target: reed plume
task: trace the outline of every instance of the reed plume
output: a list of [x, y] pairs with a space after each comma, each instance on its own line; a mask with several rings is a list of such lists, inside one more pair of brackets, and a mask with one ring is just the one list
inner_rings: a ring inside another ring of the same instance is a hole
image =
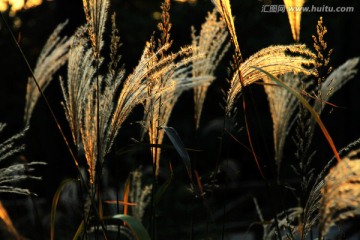
[[199, 128], [200, 123], [200, 119], [205, 98], [209, 86], [215, 79], [214, 73], [217, 66], [225, 54], [229, 47], [230, 43], [225, 43], [228, 37], [228, 34], [226, 30], [224, 21], [218, 18], [216, 8], [211, 12], [209, 12], [204, 23], [202, 24], [200, 33], [197, 36], [194, 28], [192, 28], [192, 41], [193, 55], [204, 54], [204, 57], [196, 59], [192, 63], [192, 76], [195, 77], [209, 76], [209, 80], [204, 84], [194, 88], [195, 117], [196, 128]]
[[[283, 150], [289, 130], [294, 113], [298, 106], [298, 99], [290, 92], [288, 90], [276, 85], [272, 85], [272, 80], [268, 78], [264, 78], [264, 89], [268, 99], [273, 126], [273, 133], [275, 156], [275, 161], [277, 166], [277, 170], [279, 174], [283, 151]], [[302, 88], [306, 89], [309, 84], [304, 84], [304, 79], [307, 75], [288, 73], [279, 77], [284, 83], [293, 89], [298, 91], [303, 90]]]
[[360, 150], [358, 149], [352, 151], [342, 159], [342, 161], [332, 168], [324, 180], [324, 185], [321, 190], [322, 200], [321, 198], [320, 217], [320, 230], [321, 236], [325, 236], [329, 230], [336, 222], [356, 216], [360, 214], [360, 171], [360, 160], [358, 156]]
[[[38, 180], [42, 179], [39, 177], [33, 176], [28, 173], [34, 170], [34, 166], [46, 164], [42, 162], [33, 162], [31, 163], [21, 164], [19, 163], [10, 165], [10, 166], [0, 168], [0, 193], [12, 193], [16, 194], [29, 195], [31, 192], [27, 189], [18, 187], [14, 187], [13, 184], [21, 181], [31, 179]], [[1, 143], [0, 144], [0, 162], [1, 164], [11, 157], [21, 152], [25, 149], [24, 145], [17, 146], [17, 142], [21, 140], [25, 135], [27, 128], [14, 135]], [[0, 134], [6, 126], [6, 124], [0, 123]]]
[[[59, 35], [68, 22], [60, 23], [53, 32], [48, 39], [41, 52], [36, 64], [34, 71], [34, 75], [42, 91], [44, 91], [53, 79], [53, 75], [65, 64], [68, 59], [68, 53], [71, 43], [71, 38], [65, 37], [60, 37]], [[26, 98], [24, 114], [24, 120], [25, 126], [29, 125], [33, 111], [37, 102], [41, 95], [38, 89], [34, 80], [31, 76], [28, 79], [26, 93]]]
[[[253, 66], [260, 68], [275, 76], [282, 75], [288, 73], [301, 74], [309, 75], [313, 73], [312, 69], [315, 63], [315, 55], [303, 45], [297, 44], [295, 45], [285, 45], [271, 46], [261, 50], [245, 60], [235, 72], [230, 82], [230, 88], [228, 92], [227, 100], [226, 113], [229, 114], [234, 106], [235, 100], [241, 91], [243, 86], [247, 86], [259, 80], [267, 78], [265, 74], [253, 68]], [[238, 79], [241, 75], [242, 80]]]
[[[162, 6], [162, 21], [158, 26], [161, 36], [156, 43], [153, 36], [147, 44], [144, 53], [147, 60], [148, 75], [146, 80], [147, 88], [147, 96], [143, 104], [144, 108], [143, 133], [148, 132], [150, 143], [155, 145], [162, 144], [164, 137], [164, 131], [160, 128], [167, 125], [173, 108], [179, 97], [185, 90], [189, 90], [197, 86], [207, 83], [213, 77], [208, 75], [196, 76], [191, 76], [191, 63], [205, 57], [202, 53], [196, 54], [191, 46], [183, 47], [178, 51], [174, 53], [168, 53], [172, 43], [169, 32], [171, 28], [170, 17], [168, 12], [170, 8], [170, 1], [166, 0]], [[151, 151], [156, 177], [159, 173], [161, 148], [152, 148]]]
[[103, 39], [103, 35], [105, 30], [105, 26], [107, 18], [109, 4], [109, 0], [83, 0], [83, 6], [85, 14], [88, 27], [87, 29], [93, 50], [94, 56], [96, 60], [100, 56], [100, 52], [103, 47], [104, 42]]

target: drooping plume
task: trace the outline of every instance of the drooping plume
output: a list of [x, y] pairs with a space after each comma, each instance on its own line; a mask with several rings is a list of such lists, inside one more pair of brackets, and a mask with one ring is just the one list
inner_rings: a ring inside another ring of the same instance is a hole
[[[253, 68], [253, 66], [260, 68], [275, 76], [282, 75], [288, 73], [301, 73], [308, 75], [312, 73], [312, 68], [315, 62], [315, 55], [304, 46], [306, 45], [279, 45], [277, 46], [271, 46], [261, 50], [245, 60], [235, 72], [230, 82], [230, 88], [228, 92], [227, 100], [226, 113], [229, 114], [234, 106], [235, 101], [242, 89], [242, 85], [247, 86], [259, 80], [267, 78], [265, 74]], [[240, 83], [239, 75], [243, 79]]]
[[192, 41], [193, 55], [198, 55], [203, 54], [204, 56], [193, 61], [192, 64], [193, 67], [192, 72], [192, 76], [195, 77], [209, 76], [208, 81], [202, 85], [194, 88], [195, 116], [196, 129], [198, 128], [200, 123], [200, 119], [205, 98], [208, 88], [215, 78], [214, 71], [228, 49], [230, 43], [224, 44], [228, 37], [228, 34], [225, 27], [225, 22], [219, 19], [218, 18], [216, 8], [211, 13], [209, 12], [205, 22], [202, 24], [200, 34], [196, 35], [195, 29], [192, 27]]
[[325, 177], [324, 184], [321, 190], [322, 196], [320, 210], [320, 231], [322, 237], [326, 236], [331, 226], [332, 226], [337, 222], [360, 215], [360, 160], [358, 155], [360, 151], [359, 149], [352, 151], [346, 156], [330, 170], [329, 174]]
[[[271, 116], [273, 124], [273, 133], [275, 156], [275, 161], [277, 165], [277, 169], [279, 173], [279, 171], [282, 158], [283, 150], [286, 140], [287, 135], [289, 130], [289, 126], [294, 113], [298, 106], [298, 100], [292, 93], [285, 89], [277, 85], [273, 85], [272, 79], [267, 78], [263, 78], [265, 83], [264, 88], [268, 98]], [[287, 73], [279, 77], [285, 84], [293, 89], [300, 91], [302, 87], [306, 88], [305, 82], [303, 81], [306, 75], [300, 74]]]
[[[63, 23], [58, 25], [50, 36], [42, 50], [36, 64], [34, 71], [34, 75], [42, 91], [44, 91], [50, 83], [52, 81], [54, 73], [59, 70], [61, 66], [65, 64], [68, 58], [68, 51], [70, 47], [71, 43], [71, 38], [58, 36], [68, 22]], [[34, 109], [37, 102], [41, 95], [39, 91], [33, 78], [29, 77], [27, 85], [26, 94], [26, 99], [24, 115], [24, 122], [26, 126], [30, 124], [30, 120]]]

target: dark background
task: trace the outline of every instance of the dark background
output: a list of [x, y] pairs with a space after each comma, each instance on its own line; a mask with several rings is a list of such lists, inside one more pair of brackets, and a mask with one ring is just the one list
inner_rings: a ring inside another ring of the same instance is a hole
[[[27, 149], [23, 156], [30, 161], [44, 161], [49, 164], [39, 170], [38, 174], [43, 177], [43, 181], [29, 184], [30, 189], [40, 195], [32, 203], [38, 207], [38, 220], [34, 220], [35, 230], [21, 222], [21, 214], [13, 208], [17, 196], [4, 196], [9, 199], [10, 213], [15, 217], [14, 222], [32, 239], [36, 239], [34, 232], [47, 232], [46, 224], [42, 223], [50, 210], [51, 198], [62, 180], [71, 177], [76, 177], [76, 169], [49, 113], [41, 98], [34, 112], [26, 142]], [[169, 124], [177, 129], [186, 146], [204, 150], [201, 154], [194, 157], [198, 171], [206, 178], [214, 168], [217, 157], [223, 112], [218, 103], [223, 103], [221, 89], [226, 91], [230, 54], [228, 54], [216, 72], [218, 78], [210, 88], [204, 107], [200, 131], [195, 134], [193, 119], [193, 108], [191, 92], [185, 93], [176, 106]], [[37, 57], [43, 45], [52, 31], [59, 23], [69, 19], [69, 23], [64, 32], [70, 35], [85, 21], [81, 0], [54, 0], [45, 2], [40, 6], [17, 14], [14, 18], [6, 18], [16, 36], [21, 33], [21, 46], [31, 66], [35, 66]], [[360, 5], [358, 0], [340, 1], [311, 0], [305, 5], [352, 6], [356, 9], [353, 13], [303, 13], [301, 27], [301, 42], [312, 48], [312, 35], [316, 34], [316, 25], [321, 14], [328, 29], [325, 39], [329, 47], [334, 49], [331, 65], [335, 68], [350, 58], [360, 55], [360, 13]], [[260, 13], [263, 3], [259, 1], [231, 1], [239, 41], [244, 59], [268, 45], [293, 43], [286, 13]], [[2, 21], [0, 27], [0, 121], [8, 124], [5, 136], [12, 134], [21, 129], [27, 78], [29, 74], [25, 64]], [[159, 12], [161, 1], [133, 0], [112, 1], [109, 13], [116, 12], [118, 25], [123, 45], [121, 49], [122, 59], [128, 74], [136, 66], [144, 45], [156, 28], [157, 20], [153, 17], [155, 12]], [[226, 157], [233, 162], [236, 175], [228, 198], [230, 202], [237, 202], [233, 210], [242, 211], [244, 216], [239, 219], [229, 214], [228, 218], [235, 223], [233, 230], [240, 229], [244, 230], [253, 221], [257, 220], [256, 213], [244, 209], [253, 208], [248, 197], [254, 195], [266, 203], [260, 176], [250, 154], [229, 137], [226, 141]], [[343, 147], [360, 136], [360, 120], [358, 95], [360, 91], [359, 75], [330, 100], [340, 107], [331, 111], [328, 107], [322, 116], [338, 148]], [[173, 25], [171, 35], [174, 40], [173, 52], [183, 45], [191, 44], [190, 29], [193, 25], [198, 31], [207, 13], [213, 7], [210, 1], [198, 0], [195, 4], [172, 2], [171, 21]], [[270, 166], [273, 154], [271, 121], [266, 98], [260, 85], [251, 86], [257, 112], [249, 110], [250, 125], [258, 151], [263, 167]], [[122, 156], [122, 161], [113, 174], [121, 173], [120, 178], [109, 182], [123, 182], [128, 172], [138, 165], [143, 165], [145, 169], [150, 163], [149, 159], [144, 151]], [[58, 81], [58, 75], [65, 75], [66, 69], [62, 68], [45, 92], [67, 134], [69, 130], [61, 105], [62, 98]], [[119, 148], [127, 146], [131, 138], [139, 139], [139, 128], [130, 123], [141, 119], [141, 108], [137, 108], [120, 132], [117, 144]], [[322, 135], [316, 132], [314, 149], [318, 150], [316, 166], [320, 168], [331, 157], [331, 152]], [[186, 214], [181, 212], [182, 206], [169, 206], [164, 202], [164, 213], [168, 209], [178, 214], [179, 219], [168, 221], [163, 212], [164, 221], [171, 226], [169, 232], [176, 233], [175, 226], [186, 218]], [[179, 186], [186, 184], [184, 169], [179, 161], [174, 161], [175, 168], [179, 169], [178, 182]], [[293, 157], [293, 148], [289, 145], [285, 150], [291, 164]], [[243, 130], [237, 136], [241, 141], [246, 143], [246, 135]], [[223, 189], [214, 194], [216, 199], [221, 199]], [[13, 24], [20, 19], [22, 24], [16, 28]], [[239, 124], [243, 127], [243, 120], [239, 112]], [[279, 0], [271, 4], [283, 4]]]

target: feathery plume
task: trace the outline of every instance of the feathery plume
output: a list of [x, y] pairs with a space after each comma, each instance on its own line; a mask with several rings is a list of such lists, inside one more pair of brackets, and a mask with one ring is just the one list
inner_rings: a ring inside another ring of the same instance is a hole
[[[206, 76], [191, 77], [191, 66], [188, 64], [204, 56], [195, 55], [191, 46], [182, 48], [177, 53], [168, 53], [169, 48], [171, 47], [170, 32], [171, 27], [169, 11], [170, 7], [170, 0], [165, 0], [161, 8], [162, 12], [161, 22], [158, 25], [161, 36], [156, 43], [153, 36], [146, 45], [144, 55], [147, 71], [146, 84], [146, 100], [143, 102], [144, 108], [143, 135], [148, 132], [150, 144], [162, 144], [164, 136], [164, 130], [160, 129], [161, 126], [166, 126], [170, 117], [173, 108], [177, 100], [183, 91], [194, 88], [194, 87], [205, 83], [210, 78]], [[156, 177], [159, 173], [159, 168], [161, 148], [152, 148], [151, 151]]]
[[[33, 163], [21, 164], [14, 164], [7, 167], [0, 168], [0, 193], [13, 193], [17, 194], [30, 195], [30, 190], [22, 188], [14, 187], [13, 184], [20, 181], [30, 179], [40, 180], [42, 178], [29, 175], [30, 172], [34, 170], [33, 166], [46, 164], [42, 162], [31, 162]], [[14, 135], [8, 139], [0, 143], [0, 163], [25, 149], [25, 145], [16, 146], [16, 142], [25, 136], [27, 129], [26, 127], [24, 130]], [[2, 132], [6, 125], [7, 124], [0, 123], [0, 133]]]
[[321, 89], [320, 90], [322, 98], [322, 102], [320, 101], [315, 101], [314, 108], [316, 111], [321, 112], [325, 106], [323, 103], [328, 101], [334, 93], [340, 89], [348, 82], [357, 74], [358, 70], [357, 68], [359, 64], [360, 58], [353, 58], [348, 60], [332, 72], [321, 85]]
[[[271, 116], [273, 124], [273, 134], [275, 154], [275, 161], [277, 165], [278, 174], [279, 173], [285, 141], [289, 130], [289, 125], [291, 121], [293, 115], [298, 106], [298, 101], [296, 97], [287, 90], [281, 87], [274, 85], [272, 85], [272, 81], [268, 78], [263, 78], [265, 83], [264, 88], [268, 98]], [[303, 81], [306, 76], [307, 75], [288, 73], [279, 77], [284, 83], [293, 89], [301, 91], [300, 90], [303, 85]]]
[[301, 17], [302, 11], [302, 6], [304, 5], [305, 1], [306, 0], [284, 0], [284, 2], [287, 12], [290, 25], [293, 38], [295, 42], [299, 42], [300, 38]]
[[234, 23], [234, 18], [232, 14], [231, 9], [230, 1], [228, 0], [212, 0], [212, 1], [215, 6], [217, 10], [221, 15], [226, 24], [228, 29], [231, 36], [231, 42], [233, 43], [235, 50], [235, 54], [236, 58], [240, 64], [242, 60], [243, 62], [239, 44], [237, 38], [236, 31]]
[[[71, 43], [71, 38], [58, 36], [66, 25], [67, 21], [65, 23], [59, 24], [50, 36], [42, 50], [36, 64], [34, 71], [34, 75], [43, 92], [49, 84], [53, 78], [54, 73], [60, 69], [66, 62], [68, 58], [68, 51], [70, 47]], [[27, 85], [26, 94], [26, 99], [24, 115], [24, 120], [25, 126], [29, 125], [32, 114], [34, 109], [37, 102], [40, 97], [40, 93], [32, 77], [29, 77]]]
[[200, 119], [205, 98], [208, 88], [215, 78], [214, 75], [214, 71], [228, 49], [230, 44], [230, 43], [225, 44], [228, 34], [226, 30], [224, 21], [218, 19], [216, 8], [213, 11], [208, 13], [205, 23], [202, 24], [200, 34], [196, 35], [195, 29], [192, 27], [192, 41], [193, 55], [205, 54], [203, 58], [199, 58], [192, 62], [192, 77], [201, 77], [208, 76], [209, 78], [205, 84], [194, 88], [195, 116], [196, 129], [198, 128], [200, 123]]
[[88, 26], [88, 32], [91, 43], [93, 50], [94, 57], [97, 59], [100, 57], [100, 52], [103, 46], [103, 36], [105, 29], [105, 25], [107, 18], [109, 4], [109, 0], [83, 0], [83, 5], [86, 18]]
[[[251, 67], [255, 66], [264, 70], [275, 76], [282, 75], [286, 73], [292, 73], [297, 74], [302, 73], [306, 75], [312, 74], [313, 72], [312, 68], [315, 63], [315, 55], [303, 45], [297, 44], [295, 45], [285, 45], [271, 46], [261, 50], [245, 60], [235, 72], [230, 82], [230, 88], [228, 92], [227, 100], [226, 113], [230, 114], [235, 102], [235, 101], [243, 86], [247, 86], [259, 80], [267, 78], [265, 74]], [[241, 84], [239, 77], [239, 71], [243, 79]]]
[[320, 217], [320, 228], [321, 236], [325, 236], [332, 225], [339, 221], [354, 217], [360, 214], [360, 160], [358, 156], [360, 149], [352, 151], [346, 156], [337, 165], [333, 167], [325, 178], [324, 185], [321, 190], [322, 200], [321, 198]]

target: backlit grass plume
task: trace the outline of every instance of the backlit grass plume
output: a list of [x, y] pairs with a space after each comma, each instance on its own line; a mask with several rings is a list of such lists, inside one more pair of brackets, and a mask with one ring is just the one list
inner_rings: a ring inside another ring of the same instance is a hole
[[284, 2], [288, 16], [289, 21], [293, 38], [295, 42], [299, 42], [300, 38], [301, 17], [302, 11], [302, 6], [304, 5], [305, 1], [306, 0], [284, 0]]
[[[295, 44], [297, 45], [285, 45], [271, 46], [263, 49], [251, 56], [241, 64], [239, 68], [235, 72], [230, 82], [230, 88], [228, 92], [227, 100], [226, 113], [229, 114], [234, 106], [235, 101], [242, 89], [242, 86], [247, 86], [259, 80], [267, 78], [265, 74], [253, 68], [253, 66], [260, 68], [275, 76], [291, 73], [297, 74], [301, 73], [308, 75], [313, 73], [312, 68], [315, 63], [315, 56], [311, 51], [307, 49], [305, 45]], [[241, 75], [242, 80], [238, 79]]]
[[[290, 92], [288, 90], [276, 85], [272, 85], [272, 80], [265, 78], [264, 79], [265, 84], [264, 87], [269, 103], [270, 110], [273, 126], [273, 133], [275, 156], [275, 161], [277, 165], [278, 174], [279, 173], [281, 161], [282, 160], [283, 150], [289, 130], [289, 126], [292, 119], [294, 113], [298, 106], [298, 99]], [[304, 85], [304, 79], [307, 75], [299, 74], [288, 73], [279, 77], [283, 82], [293, 89], [300, 91]]]
[[105, 30], [105, 26], [107, 18], [107, 13], [109, 5], [109, 0], [83, 0], [83, 5], [86, 18], [88, 25], [87, 31], [88, 29], [89, 36], [93, 50], [94, 55], [96, 59], [100, 56], [100, 51], [103, 46], [103, 35]]
[[360, 150], [353, 150], [331, 169], [329, 173], [325, 178], [324, 185], [321, 190], [322, 196], [320, 211], [320, 228], [321, 236], [325, 236], [331, 227], [337, 222], [356, 216], [360, 214], [360, 160], [359, 156]]
[[319, 91], [321, 95], [321, 99], [318, 99], [318, 101], [315, 101], [314, 108], [316, 111], [321, 112], [326, 105], [325, 103], [330, 99], [332, 95], [353, 78], [357, 74], [360, 58], [353, 58], [348, 60], [340, 66], [333, 71], [325, 80], [322, 84]]
[[200, 124], [200, 119], [206, 94], [209, 86], [215, 78], [214, 75], [214, 71], [228, 49], [230, 43], [224, 44], [228, 37], [228, 34], [226, 30], [224, 21], [218, 19], [216, 8], [213, 11], [208, 13], [205, 23], [202, 24], [200, 33], [197, 36], [194, 28], [192, 28], [192, 40], [193, 54], [195, 55], [204, 54], [204, 56], [192, 62], [193, 69], [192, 70], [192, 77], [210, 76], [208, 83], [194, 88], [195, 116], [196, 129]]
[[[49, 84], [53, 78], [54, 73], [59, 70], [59, 68], [65, 64], [68, 58], [68, 51], [70, 47], [71, 43], [71, 39], [67, 37], [60, 37], [59, 35], [67, 23], [68, 22], [63, 23], [58, 25], [50, 36], [42, 50], [36, 64], [34, 71], [34, 75], [38, 84], [40, 88], [44, 91]], [[25, 125], [29, 125], [32, 114], [34, 109], [37, 102], [40, 97], [40, 93], [33, 78], [29, 77], [27, 85], [26, 94], [26, 101], [25, 106], [24, 121]]]
[[[169, 11], [170, 7], [170, 1], [166, 0], [162, 6], [162, 20], [158, 26], [161, 36], [156, 43], [153, 37], [147, 44], [146, 49], [147, 67], [150, 74], [147, 78], [147, 96], [144, 102], [144, 110], [143, 133], [148, 132], [150, 144], [162, 144], [164, 136], [164, 130], [160, 129], [161, 126], [166, 126], [169, 120], [173, 108], [180, 95], [185, 91], [206, 83], [210, 81], [213, 77], [205, 74], [198, 76], [191, 76], [191, 62], [200, 61], [205, 58], [202, 53], [194, 52], [194, 48], [189, 46], [181, 48], [177, 53], [168, 53], [172, 43], [170, 39], [170, 32], [171, 27]], [[159, 173], [159, 169], [161, 150], [160, 148], [152, 148], [151, 151], [156, 177]]]
[[[35, 162], [23, 164], [13, 164], [7, 167], [3, 167], [5, 161], [9, 158], [21, 152], [25, 149], [25, 146], [22, 144], [18, 146], [17, 142], [25, 136], [26, 129], [0, 143], [0, 163], [2, 167], [0, 170], [0, 193], [12, 193], [25, 195], [29, 195], [30, 191], [27, 189], [13, 186], [16, 183], [26, 180], [31, 179], [40, 180], [41, 178], [30, 175], [29, 173], [34, 170], [33, 166], [45, 164], [41, 162]], [[0, 122], [0, 133], [2, 132], [6, 125]]]
[[212, 0], [213, 3], [225, 22], [231, 37], [231, 41], [235, 49], [235, 54], [237, 61], [242, 62], [242, 57], [239, 44], [237, 38], [237, 36], [234, 22], [234, 18], [232, 14], [230, 0]]

